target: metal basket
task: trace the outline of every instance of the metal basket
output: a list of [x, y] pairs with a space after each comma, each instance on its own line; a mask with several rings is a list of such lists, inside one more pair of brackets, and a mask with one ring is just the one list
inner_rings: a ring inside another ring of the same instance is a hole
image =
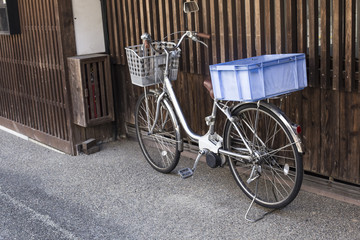
[[[165, 66], [166, 66], [166, 54], [164, 51], [159, 53], [150, 48], [149, 49], [145, 48], [143, 50], [143, 45], [138, 45], [134, 46], [126, 47], [126, 51], [128, 64], [131, 78], [133, 84], [139, 86], [143, 87], [158, 84], [163, 82]], [[171, 56], [169, 67], [169, 80], [176, 80], [178, 71], [179, 61], [179, 56]], [[157, 50], [161, 50], [167, 48], [171, 48], [176, 46], [176, 44], [171, 42], [155, 42], [151, 44]]]

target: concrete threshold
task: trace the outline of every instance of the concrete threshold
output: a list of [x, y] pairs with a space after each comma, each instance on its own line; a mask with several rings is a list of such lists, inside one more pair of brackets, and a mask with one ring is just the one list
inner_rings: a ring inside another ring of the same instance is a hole
[[61, 151], [47, 145], [35, 140], [28, 137], [22, 134], [12, 130], [0, 125], [0, 130], [4, 131], [15, 136], [20, 138], [24, 140], [32, 142], [43, 147], [56, 152], [58, 153], [65, 154], [65, 153]]

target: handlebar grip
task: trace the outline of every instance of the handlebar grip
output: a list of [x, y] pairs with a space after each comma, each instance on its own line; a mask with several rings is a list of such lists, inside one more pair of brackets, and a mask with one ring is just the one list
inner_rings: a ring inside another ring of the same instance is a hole
[[210, 39], [211, 37], [211, 35], [210, 34], [202, 33], [197, 33], [196, 35], [201, 38]]

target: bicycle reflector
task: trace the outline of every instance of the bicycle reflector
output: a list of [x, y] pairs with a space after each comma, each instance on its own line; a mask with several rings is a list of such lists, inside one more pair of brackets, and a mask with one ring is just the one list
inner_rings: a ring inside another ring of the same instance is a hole
[[301, 134], [302, 130], [301, 126], [297, 124], [293, 124], [292, 127], [295, 133], [300, 134]]

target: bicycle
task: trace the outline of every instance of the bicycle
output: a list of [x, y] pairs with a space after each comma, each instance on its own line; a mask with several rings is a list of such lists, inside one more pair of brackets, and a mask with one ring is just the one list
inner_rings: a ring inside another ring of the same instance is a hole
[[[177, 42], [154, 42], [149, 34], [145, 33], [141, 37], [144, 43], [126, 48], [127, 56], [132, 83], [144, 88], [144, 93], [140, 96], [136, 105], [135, 116], [136, 135], [141, 149], [148, 163], [156, 170], [162, 173], [171, 173], [179, 162], [180, 155], [183, 150], [183, 142], [180, 129], [182, 126], [189, 138], [199, 144], [199, 152], [192, 167], [179, 170], [180, 177], [187, 178], [194, 174], [201, 156], [206, 155], [206, 163], [214, 169], [227, 163], [236, 182], [241, 189], [252, 201], [250, 206], [245, 216], [247, 220], [256, 221], [247, 218], [247, 214], [254, 202], [264, 207], [276, 209], [283, 208], [295, 199], [301, 187], [303, 176], [302, 154], [304, 153], [300, 137], [300, 127], [292, 123], [280, 109], [266, 100], [262, 99], [252, 102], [235, 102], [222, 99], [214, 98], [211, 116], [204, 118], [209, 128], [208, 132], [202, 136], [196, 134], [189, 128], [173, 89], [171, 81], [176, 80], [181, 50], [179, 46], [186, 38], [207, 46], [200, 38], [210, 39], [209, 35], [192, 31], [186, 31]], [[216, 113], [219, 109], [227, 117], [222, 137], [215, 132]], [[195, 5], [188, 5], [188, 12], [197, 9]], [[191, 4], [194, 2], [188, 2], [184, 4]]]

